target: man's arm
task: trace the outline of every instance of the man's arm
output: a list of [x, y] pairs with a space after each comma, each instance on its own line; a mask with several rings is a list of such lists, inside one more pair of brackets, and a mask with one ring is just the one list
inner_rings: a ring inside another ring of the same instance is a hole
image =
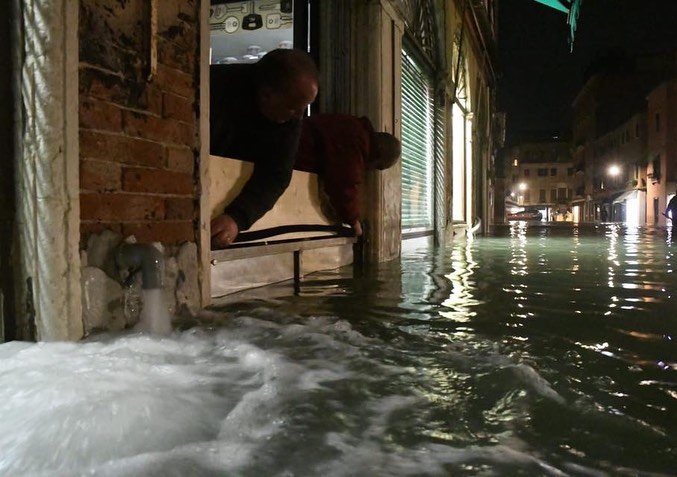
[[300, 121], [291, 121], [282, 125], [273, 125], [269, 131], [262, 130], [255, 144], [252, 144], [252, 157], [254, 161], [254, 171], [237, 197], [225, 208], [224, 213], [230, 216], [237, 224], [239, 231], [248, 229], [274, 205], [290, 183], [300, 132]]
[[232, 218], [237, 225], [239, 230], [247, 230], [260, 218], [271, 209], [288, 186], [291, 180], [293, 162], [287, 167], [282, 167], [288, 164], [281, 164], [275, 167], [267, 164], [255, 164], [253, 173], [238, 196], [225, 208], [224, 213]]
[[218, 216], [211, 221], [211, 246], [215, 249], [227, 247], [234, 241], [241, 230], [246, 230], [263, 215], [272, 208], [289, 184], [292, 172], [281, 169], [268, 169], [256, 164], [253, 173], [238, 196], [226, 207], [223, 214]]

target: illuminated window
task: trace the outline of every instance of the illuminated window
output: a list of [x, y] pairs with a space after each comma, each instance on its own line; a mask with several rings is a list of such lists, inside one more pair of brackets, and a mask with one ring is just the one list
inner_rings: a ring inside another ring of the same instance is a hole
[[230, 63], [254, 63], [268, 51], [278, 48], [292, 48], [294, 44], [294, 2], [290, 0], [251, 0], [247, 1], [217, 3], [210, 6], [210, 17], [209, 21], [211, 33], [210, 64]]

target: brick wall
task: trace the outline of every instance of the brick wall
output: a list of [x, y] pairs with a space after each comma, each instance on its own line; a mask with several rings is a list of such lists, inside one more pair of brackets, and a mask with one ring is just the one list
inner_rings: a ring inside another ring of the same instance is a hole
[[134, 234], [140, 242], [159, 241], [165, 244], [177, 244], [187, 241], [196, 242], [199, 192], [196, 170], [198, 151], [198, 115], [199, 0], [159, 0], [157, 31], [158, 64], [155, 76], [149, 82], [150, 54], [150, 2], [146, 0], [80, 0], [79, 49], [80, 58], [79, 77], [81, 243], [85, 244], [90, 234], [107, 229], [126, 235]]

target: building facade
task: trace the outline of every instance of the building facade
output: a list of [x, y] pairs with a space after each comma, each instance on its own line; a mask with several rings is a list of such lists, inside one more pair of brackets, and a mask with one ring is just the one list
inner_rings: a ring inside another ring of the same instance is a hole
[[548, 141], [527, 142], [508, 148], [505, 152], [504, 162], [505, 172], [505, 180], [506, 214], [519, 210], [530, 209], [538, 209], [545, 220], [561, 220], [565, 218], [574, 219], [566, 215], [572, 213], [572, 205], [575, 183], [575, 172], [571, 158], [569, 143], [565, 141], [552, 140]]
[[646, 184], [647, 131], [646, 114], [641, 111], [614, 129], [596, 139], [593, 147], [592, 194], [595, 204], [595, 215], [597, 220], [604, 221], [624, 222], [635, 225], [644, 224], [646, 220]]
[[677, 190], [677, 77], [663, 83], [650, 92], [647, 99], [647, 165], [646, 169], [647, 185], [646, 224], [651, 225], [659, 225], [670, 224], [664, 213], [668, 202]]
[[[11, 86], [15, 115], [11, 134], [2, 140], [12, 144], [14, 204], [2, 201], [3, 222], [16, 231], [2, 261], [12, 263], [15, 291], [3, 284], [1, 303], [12, 303], [15, 313], [2, 319], [11, 326], [4, 339], [78, 339], [91, 330], [84, 315], [102, 311], [94, 320], [104, 328], [120, 318], [109, 310], [121, 301], [122, 280], [110, 253], [124, 239], [160, 243], [168, 264], [170, 310], [192, 312], [211, 302], [211, 272], [209, 239], [211, 158], [208, 149], [209, 64], [214, 60], [210, 17], [216, 4], [235, 12], [255, 2], [211, 2], [195, 0], [83, 0], [79, 2], [14, 0], [6, 7], [11, 41], [4, 44], [13, 62], [2, 87]], [[486, 0], [362, 0], [311, 2], [274, 2], [274, 12], [250, 12], [248, 30], [280, 30], [292, 15], [292, 46], [308, 49], [317, 59], [322, 75], [322, 90], [317, 107], [319, 111], [367, 115], [378, 128], [401, 136], [405, 152], [401, 165], [370, 177], [366, 189], [368, 205], [366, 247], [368, 260], [388, 260], [399, 256], [402, 240], [422, 234], [442, 241], [448, 227], [471, 225], [478, 217], [486, 227], [493, 204], [494, 159], [499, 133], [495, 113], [496, 1]], [[223, 19], [224, 30], [241, 24]], [[87, 300], [96, 295], [97, 309]]]
[[666, 119], [670, 111], [666, 80], [674, 77], [677, 72], [677, 53], [668, 52], [634, 58], [620, 57], [604, 58], [590, 67], [587, 81], [573, 102], [573, 157], [576, 169], [581, 175], [575, 190], [574, 202], [581, 212], [583, 222], [612, 221], [643, 225], [657, 225], [666, 224], [662, 215], [667, 197], [663, 184], [668, 162], [667, 144]]

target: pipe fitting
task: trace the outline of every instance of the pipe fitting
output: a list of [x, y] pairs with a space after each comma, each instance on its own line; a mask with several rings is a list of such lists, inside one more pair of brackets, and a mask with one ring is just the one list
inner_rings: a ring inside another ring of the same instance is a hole
[[116, 262], [121, 269], [133, 269], [136, 271], [141, 270], [142, 274], [142, 289], [155, 289], [163, 287], [164, 268], [164, 257], [161, 251], [151, 244], [145, 243], [123, 243], [118, 248], [116, 255]]

